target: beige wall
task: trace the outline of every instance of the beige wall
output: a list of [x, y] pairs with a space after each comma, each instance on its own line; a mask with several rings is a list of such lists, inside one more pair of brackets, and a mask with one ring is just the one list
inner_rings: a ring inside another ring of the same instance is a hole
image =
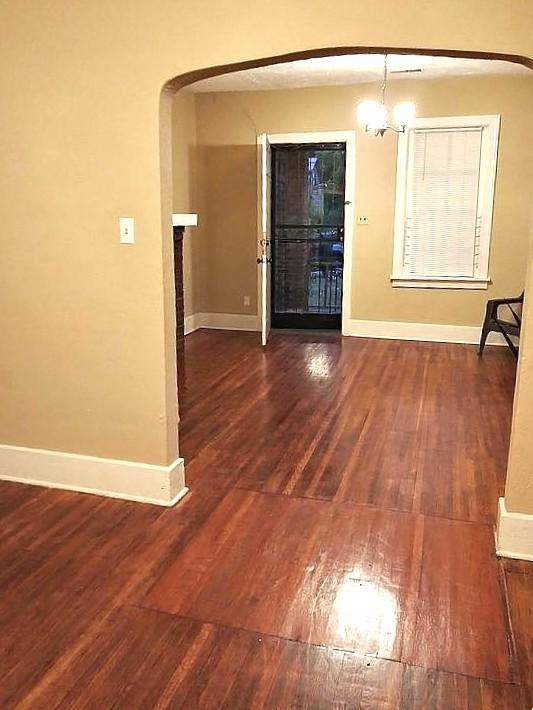
[[[359, 319], [473, 325], [480, 325], [486, 298], [517, 293], [523, 290], [528, 246], [529, 209], [533, 187], [533, 152], [529, 126], [533, 108], [533, 77], [497, 77], [391, 81], [388, 91], [388, 101], [414, 99], [420, 117], [483, 114], [502, 114], [490, 266], [491, 286], [485, 291], [391, 288], [397, 136], [391, 132], [378, 139], [358, 130], [356, 136], [356, 177], [355, 196], [356, 214], [368, 216], [369, 226], [355, 227], [352, 272], [352, 318]], [[256, 221], [257, 217], [256, 154], [255, 140], [258, 132], [277, 133], [325, 130], [349, 130], [355, 127], [354, 108], [358, 100], [375, 95], [378, 87], [374, 85], [356, 85], [292, 90], [207, 94], [196, 94], [198, 142], [204, 168], [199, 176], [203, 190], [209, 197], [203, 205], [201, 239], [207, 246], [207, 307], [203, 310], [234, 313], [256, 313]], [[252, 295], [251, 308], [243, 306], [243, 295]]]
[[[0, 3], [0, 41], [3, 70], [0, 74], [0, 180], [1, 250], [0, 439], [1, 443], [156, 463], [170, 463], [177, 453], [176, 365], [174, 353], [170, 215], [173, 207], [170, 177], [170, 96], [160, 94], [162, 86], [173, 77], [197, 69], [315, 48], [358, 46], [417, 47], [510, 53], [533, 57], [533, 5], [505, 0], [437, 0], [433, 3], [384, 1], [370, 13], [367, 2], [335, 0], [326, 7], [320, 0], [272, 0], [267, 7], [259, 0], [185, 3], [168, 0], [115, 0], [110, 4], [64, 0], [49, 3], [21, 0]], [[134, 216], [137, 243], [131, 247], [118, 244], [118, 216]], [[533, 392], [525, 395], [533, 413]]]
[[[531, 434], [531, 423], [533, 414], [529, 394], [533, 389], [533, 368], [529, 358], [522, 361], [517, 380], [513, 417], [513, 427], [511, 435], [511, 444], [505, 494], [507, 511], [512, 512], [518, 512], [533, 515], [533, 438]], [[521, 349], [532, 348], [532, 325], [530, 321], [521, 338]], [[529, 283], [530, 293], [533, 284]]]
[[533, 350], [533, 305], [532, 301], [533, 287], [533, 208], [532, 206], [530, 232], [531, 236], [529, 253], [527, 259], [528, 263], [525, 301], [523, 313], [523, 327], [521, 332], [519, 364], [516, 381], [509, 457], [505, 493], [505, 500], [507, 511], [533, 515], [533, 437], [531, 433], [531, 424], [533, 420], [533, 405], [531, 393], [533, 393], [533, 360], [530, 354]]

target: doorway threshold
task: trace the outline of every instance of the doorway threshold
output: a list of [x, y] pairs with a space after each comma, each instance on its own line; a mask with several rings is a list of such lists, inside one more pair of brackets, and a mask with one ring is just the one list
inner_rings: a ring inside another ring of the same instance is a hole
[[314, 336], [326, 337], [330, 339], [340, 339], [342, 335], [341, 331], [336, 329], [313, 329], [291, 328], [271, 328], [271, 335], [278, 335], [285, 334], [289, 335]]

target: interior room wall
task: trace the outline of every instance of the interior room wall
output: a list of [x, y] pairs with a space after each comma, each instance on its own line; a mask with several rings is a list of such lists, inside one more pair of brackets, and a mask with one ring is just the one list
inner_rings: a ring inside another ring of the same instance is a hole
[[[172, 152], [166, 123], [167, 102], [161, 100], [161, 88], [174, 77], [201, 69], [322, 48], [396, 47], [508, 53], [533, 58], [533, 8], [530, 4], [485, 0], [437, 0], [431, 3], [382, 1], [376, 11], [369, 12], [368, 3], [336, 0], [326, 7], [318, 0], [291, 2], [271, 0], [267, 11], [260, 0], [188, 3], [159, 0], [116, 0], [110, 4], [62, 0], [46, 3], [21, 0], [0, 6], [0, 43], [2, 50], [0, 133], [0, 204], [1, 226], [0, 293], [2, 332], [0, 355], [0, 440], [4, 446], [22, 446], [158, 464], [171, 464], [177, 453], [176, 372], [172, 325], [171, 252], [172, 195], [161, 157]], [[118, 217], [135, 217], [136, 245], [118, 244]]]
[[[514, 403], [509, 460], [505, 494], [507, 510], [511, 512], [521, 512], [533, 516], [533, 476], [532, 471], [533, 449], [533, 438], [531, 434], [531, 423], [533, 415], [533, 409], [528, 395], [533, 389], [533, 364], [530, 358], [522, 356], [518, 372]], [[529, 352], [529, 348], [533, 346], [533, 323], [526, 318], [521, 333], [521, 341], [520, 345], [522, 353]], [[533, 309], [531, 294], [533, 290], [533, 243], [528, 258], [529, 264], [526, 302], [527, 312], [531, 313]]]
[[[529, 208], [533, 186], [533, 156], [529, 132], [530, 118], [533, 112], [533, 79], [521, 76], [482, 76], [423, 80], [400, 80], [389, 82], [388, 103], [409, 99], [416, 101], [418, 117], [455, 115], [502, 114], [490, 264], [491, 284], [487, 290], [463, 290], [392, 288], [391, 283], [396, 167], [397, 135], [389, 131], [382, 139], [367, 135], [359, 129], [356, 134], [356, 164], [355, 213], [368, 216], [368, 225], [355, 227], [352, 269], [352, 293], [351, 318], [358, 319], [476, 326], [480, 324], [487, 298], [519, 293], [524, 287], [528, 241]], [[355, 105], [363, 98], [376, 96], [379, 86], [358, 84], [351, 86], [332, 86], [289, 90], [196, 94], [198, 150], [202, 157], [202, 189], [207, 196], [201, 216], [201, 238], [207, 246], [206, 311], [222, 313], [257, 313], [256, 226], [257, 222], [256, 135], [261, 132], [274, 133], [355, 129]], [[242, 305], [245, 294], [251, 297], [250, 308]]]

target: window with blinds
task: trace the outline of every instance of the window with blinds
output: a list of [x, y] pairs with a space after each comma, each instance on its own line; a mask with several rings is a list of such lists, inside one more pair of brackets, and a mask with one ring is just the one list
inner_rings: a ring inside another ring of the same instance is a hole
[[401, 286], [486, 288], [488, 281], [488, 265], [499, 121], [499, 117], [467, 117], [463, 118], [418, 120], [399, 141], [395, 233], [395, 248], [392, 280], [394, 285]]

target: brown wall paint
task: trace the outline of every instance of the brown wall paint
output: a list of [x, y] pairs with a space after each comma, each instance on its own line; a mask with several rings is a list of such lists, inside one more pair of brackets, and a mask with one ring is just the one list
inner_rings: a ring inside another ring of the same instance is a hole
[[[487, 291], [407, 289], [391, 287], [396, 157], [396, 135], [388, 134], [382, 139], [366, 135], [358, 130], [356, 136], [356, 214], [365, 214], [369, 220], [368, 226], [355, 227], [352, 273], [352, 318], [369, 320], [402, 321], [479, 326], [487, 297], [520, 293], [524, 285], [528, 239], [530, 194], [533, 187], [533, 154], [528, 127], [533, 110], [533, 79], [527, 77], [485, 77], [390, 82], [388, 94], [389, 103], [406, 98], [416, 100], [419, 117], [500, 113], [502, 118], [491, 252], [490, 273], [493, 282]], [[256, 135], [261, 132], [276, 133], [326, 130], [349, 130], [355, 128], [354, 107], [359, 99], [376, 94], [377, 85], [357, 85], [292, 90], [206, 94], [196, 94], [198, 148], [202, 166], [197, 175], [204, 196], [198, 240], [204, 248], [206, 270], [204, 310], [211, 312], [257, 313], [256, 222], [257, 218]], [[243, 295], [252, 296], [252, 308], [243, 307]]]

